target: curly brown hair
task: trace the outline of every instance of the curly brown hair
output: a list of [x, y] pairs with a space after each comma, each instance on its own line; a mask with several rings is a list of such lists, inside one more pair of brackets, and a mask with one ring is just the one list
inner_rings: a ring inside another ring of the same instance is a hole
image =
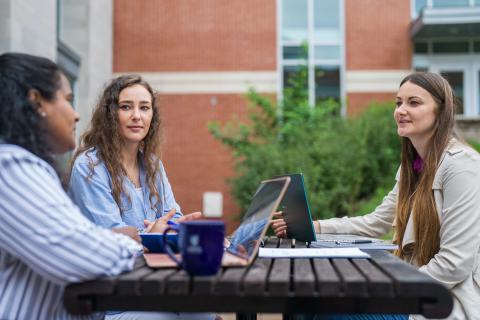
[[146, 173], [146, 180], [150, 193], [149, 201], [153, 209], [158, 204], [160, 197], [155, 181], [161, 174], [160, 168], [161, 122], [156, 96], [151, 86], [138, 75], [122, 75], [112, 80], [105, 88], [94, 110], [91, 122], [85, 133], [80, 137], [80, 146], [72, 158], [71, 167], [72, 168], [76, 158], [81, 154], [86, 151], [93, 148], [97, 151], [98, 162], [94, 163], [92, 159], [89, 165], [90, 173], [87, 179], [93, 175], [94, 167], [101, 161], [103, 161], [112, 178], [113, 196], [122, 213], [122, 208], [120, 198], [122, 191], [131, 202], [130, 196], [123, 188], [123, 179], [127, 174], [121, 160], [121, 151], [123, 142], [123, 138], [120, 133], [118, 113], [119, 107], [119, 98], [121, 90], [134, 85], [141, 85], [151, 94], [153, 114], [149, 130], [146, 136], [140, 145], [143, 155], [143, 163]]

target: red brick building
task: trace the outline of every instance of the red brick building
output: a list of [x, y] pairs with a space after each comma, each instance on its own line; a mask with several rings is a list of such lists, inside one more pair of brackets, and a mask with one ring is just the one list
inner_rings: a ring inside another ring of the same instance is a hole
[[[185, 212], [204, 209], [216, 211], [216, 200], [204, 207], [204, 192], [213, 191], [223, 194], [223, 215], [231, 219], [238, 213], [225, 180], [234, 173], [230, 152], [208, 133], [207, 123], [212, 120], [227, 121], [234, 113], [245, 116], [246, 104], [244, 94], [251, 84], [260, 92], [279, 97], [284, 83], [291, 73], [303, 62], [300, 56], [303, 43], [308, 45], [309, 97], [311, 104], [326, 97], [334, 97], [343, 104], [343, 114], [352, 115], [361, 111], [372, 101], [392, 101], [400, 79], [414, 69], [429, 69], [452, 76], [457, 92], [470, 102], [460, 117], [476, 120], [479, 113], [479, 88], [480, 66], [467, 57], [480, 55], [479, 33], [469, 33], [470, 28], [478, 28], [480, 21], [480, 0], [261, 0], [206, 0], [198, 1], [176, 0], [114, 0], [113, 73], [140, 73], [159, 91], [164, 127], [164, 162], [177, 199]], [[464, 66], [473, 66], [476, 73], [449, 66], [447, 62], [458, 62], [458, 56], [463, 56]], [[462, 41], [468, 44], [461, 50], [455, 47]], [[450, 35], [452, 26], [460, 30]], [[466, 88], [472, 78], [471, 88]], [[462, 29], [465, 24], [471, 27]]]

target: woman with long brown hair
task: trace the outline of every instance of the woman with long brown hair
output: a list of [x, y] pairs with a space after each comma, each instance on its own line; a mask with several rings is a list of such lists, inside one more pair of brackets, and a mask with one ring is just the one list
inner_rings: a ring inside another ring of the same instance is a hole
[[[451, 87], [443, 77], [434, 73], [414, 73], [403, 79], [397, 94], [394, 116], [402, 142], [401, 161], [394, 188], [373, 212], [365, 216], [349, 218], [337, 218], [315, 221], [316, 233], [346, 233], [377, 237], [387, 233], [393, 228], [395, 232], [393, 241], [400, 247], [394, 254], [416, 266], [423, 272], [447, 286], [453, 294], [455, 302], [453, 311], [448, 319], [479, 319], [480, 289], [480, 154], [455, 137], [454, 131], [455, 117], [455, 98]], [[278, 236], [285, 236], [287, 227], [283, 219], [273, 221], [273, 228]], [[361, 319], [360, 315], [353, 319]]]
[[[195, 219], [202, 215], [198, 212], [183, 216], [175, 199], [160, 158], [160, 117], [156, 102], [156, 97], [150, 85], [139, 76], [133, 75], [123, 75], [112, 80], [104, 90], [94, 111], [90, 126], [81, 138], [81, 143], [73, 158], [69, 187], [69, 193], [84, 215], [97, 224], [107, 228], [134, 226], [141, 232], [161, 232], [169, 219], [176, 219], [180, 221]], [[108, 319], [215, 319], [215, 314], [184, 314], [145, 312], [110, 312], [106, 313]]]
[[93, 113], [90, 127], [82, 136], [80, 145], [73, 158], [69, 187], [69, 191], [73, 199], [88, 218], [98, 224], [108, 228], [123, 226], [135, 226], [142, 232], [144, 227], [157, 219], [182, 219], [198, 217], [199, 213], [183, 217], [176, 202], [159, 155], [161, 138], [159, 110], [156, 105], [156, 97], [150, 85], [137, 75], [124, 75], [113, 79], [105, 89]]

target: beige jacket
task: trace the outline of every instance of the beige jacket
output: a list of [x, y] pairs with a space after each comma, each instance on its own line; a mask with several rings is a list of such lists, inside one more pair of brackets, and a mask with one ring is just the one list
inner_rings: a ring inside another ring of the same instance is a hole
[[[450, 289], [454, 297], [454, 308], [451, 314], [447, 319], [480, 319], [480, 167], [480, 156], [477, 152], [453, 139], [452, 142], [444, 153], [434, 179], [432, 188], [441, 224], [440, 235], [440, 251], [426, 264], [418, 269], [442, 283]], [[336, 218], [320, 221], [321, 233], [347, 233], [378, 237], [388, 232], [394, 224], [394, 219], [398, 187], [399, 173], [397, 173], [397, 183], [379, 206], [371, 213], [364, 216], [348, 218]], [[404, 246], [415, 241], [413, 229], [413, 220], [410, 215], [402, 245]], [[409, 319], [423, 319], [423, 317], [411, 315]]]

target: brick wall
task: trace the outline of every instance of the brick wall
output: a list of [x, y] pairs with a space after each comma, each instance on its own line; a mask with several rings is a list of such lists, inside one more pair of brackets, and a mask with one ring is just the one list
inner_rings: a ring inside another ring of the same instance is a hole
[[410, 1], [404, 0], [345, 0], [346, 32], [346, 68], [347, 70], [410, 69], [412, 56], [412, 51], [409, 31], [409, 27], [411, 22], [410, 9]]
[[[411, 21], [410, 8], [410, 1], [386, 0], [345, 0], [346, 40], [346, 71], [353, 70], [370, 70], [374, 71], [391, 70], [407, 70], [411, 68], [412, 58], [412, 46], [409, 31]], [[347, 98], [348, 104], [347, 111], [349, 115], [357, 114], [366, 108], [370, 102], [375, 101], [379, 102], [392, 101], [395, 96], [395, 91], [389, 92], [375, 92], [375, 85], [372, 84], [367, 92], [347, 92]], [[370, 79], [367, 77], [364, 82], [368, 84]]]
[[211, 71], [272, 70], [276, 69], [276, 15], [275, 0], [244, 0], [240, 1], [216, 0], [189, 1], [185, 0], [165, 0], [161, 1], [139, 0], [114, 0], [114, 68], [116, 72], [137, 71]]
[[[224, 124], [234, 114], [238, 114], [240, 119], [244, 118], [246, 101], [242, 96], [236, 95], [163, 95], [159, 97], [163, 126], [164, 139], [163, 144], [163, 158], [169, 179], [172, 185], [176, 199], [184, 213], [202, 210], [202, 197], [204, 191], [219, 191], [223, 193], [224, 199], [223, 213], [228, 221], [234, 220], [239, 212], [230, 195], [229, 187], [224, 179], [233, 175], [233, 164], [230, 150], [214, 139], [208, 131], [207, 126], [209, 121], [218, 121]], [[212, 99], [217, 102], [212, 105]], [[230, 230], [233, 224], [229, 223]]]
[[392, 102], [395, 98], [395, 93], [349, 93], [347, 97], [348, 104], [347, 111], [348, 116], [353, 116], [357, 115], [363, 111], [372, 103]]

